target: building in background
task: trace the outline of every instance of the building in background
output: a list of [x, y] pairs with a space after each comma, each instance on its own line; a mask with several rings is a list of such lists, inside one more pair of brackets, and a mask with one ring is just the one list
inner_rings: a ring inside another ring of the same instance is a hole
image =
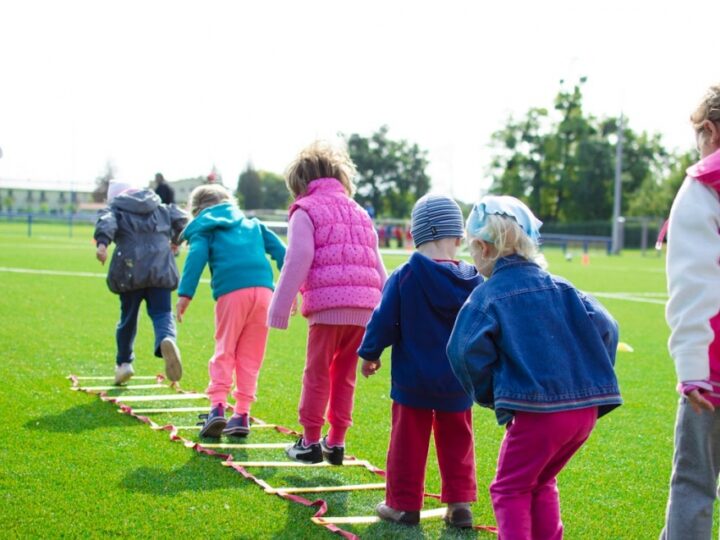
[[84, 187], [79, 189], [75, 184], [64, 182], [35, 182], [4, 179], [0, 178], [0, 211], [9, 212], [60, 215], [67, 215], [75, 213], [92, 203], [92, 189]]

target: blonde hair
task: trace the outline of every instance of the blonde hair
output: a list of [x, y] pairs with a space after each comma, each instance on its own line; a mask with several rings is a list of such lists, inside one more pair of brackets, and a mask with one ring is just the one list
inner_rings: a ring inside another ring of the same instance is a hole
[[715, 123], [720, 122], [720, 83], [710, 87], [693, 113], [691, 114], [690, 119], [696, 131], [698, 132], [702, 131], [702, 125], [704, 121], [709, 120]]
[[350, 198], [355, 194], [355, 187], [353, 179], [357, 171], [355, 166], [345, 148], [332, 145], [323, 141], [317, 141], [301, 151], [287, 169], [285, 174], [286, 184], [289, 190], [295, 198], [305, 194], [310, 183], [314, 180], [321, 178], [334, 178], [341, 182]]
[[188, 203], [188, 208], [193, 217], [197, 216], [203, 209], [228, 201], [233, 200], [230, 192], [223, 186], [219, 184], [205, 184], [197, 187], [191, 192]]
[[469, 245], [478, 240], [493, 239], [489, 243], [494, 245], [496, 252], [488, 261], [494, 263], [500, 258], [515, 253], [528, 260], [536, 263], [542, 268], [547, 268], [547, 262], [537, 245], [524, 231], [517, 221], [511, 217], [503, 215], [492, 214], [487, 216], [485, 225], [473, 234], [468, 228], [467, 233]]

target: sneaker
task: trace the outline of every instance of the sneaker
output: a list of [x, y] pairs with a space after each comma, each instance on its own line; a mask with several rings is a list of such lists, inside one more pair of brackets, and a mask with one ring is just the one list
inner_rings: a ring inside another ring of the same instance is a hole
[[246, 437], [250, 432], [250, 428], [249, 415], [246, 413], [239, 415], [233, 415], [222, 432], [222, 435], [242, 437]]
[[321, 448], [323, 457], [327, 462], [333, 465], [343, 465], [344, 455], [344, 446], [329, 446], [327, 443], [327, 436], [322, 438], [320, 444]]
[[161, 341], [160, 347], [161, 355], [165, 362], [165, 372], [168, 379], [172, 382], [178, 382], [182, 377], [182, 365], [180, 356], [180, 352], [174, 340], [166, 338]]
[[447, 525], [458, 528], [473, 528], [473, 518], [469, 503], [449, 503], [444, 520]]
[[304, 445], [302, 436], [300, 437], [296, 443], [287, 447], [286, 452], [287, 456], [292, 459], [300, 462], [311, 463], [321, 463], [323, 460], [323, 456], [320, 443], [312, 444], [308, 446]]
[[134, 369], [131, 363], [126, 362], [115, 366], [115, 374], [114, 385], [120, 385], [128, 381], [134, 374]]
[[394, 509], [386, 504], [385, 501], [383, 501], [377, 505], [375, 509], [378, 516], [383, 520], [398, 524], [409, 525], [417, 525], [420, 520], [420, 511], [402, 511]]
[[224, 413], [225, 409], [223, 406], [219, 405], [213, 408], [212, 408], [209, 414], [204, 414], [198, 416], [205, 421], [198, 424], [203, 426], [199, 433], [200, 437], [209, 437], [216, 438], [220, 436], [227, 424]]

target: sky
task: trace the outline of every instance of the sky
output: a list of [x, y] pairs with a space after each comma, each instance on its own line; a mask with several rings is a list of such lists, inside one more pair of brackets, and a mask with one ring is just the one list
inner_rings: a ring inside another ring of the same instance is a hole
[[490, 134], [502, 128], [509, 115], [521, 116], [531, 107], [550, 107], [561, 85], [588, 76], [584, 89], [586, 110], [599, 117], [625, 114], [632, 130], [661, 134], [668, 149], [688, 150], [695, 143], [687, 118], [708, 86], [720, 80], [715, 57], [717, 2], [704, 0], [668, 1], [522, 1], [288, 0], [187, 2], [182, 0], [0, 1], [0, 181], [89, 187], [111, 161], [119, 177], [146, 184], [160, 170], [168, 180], [207, 175], [214, 165], [232, 188], [249, 161], [255, 168], [281, 173], [299, 150], [317, 138], [335, 140], [340, 133], [368, 136], [386, 124], [391, 138], [406, 139], [428, 150], [433, 191], [471, 202], [489, 186]]

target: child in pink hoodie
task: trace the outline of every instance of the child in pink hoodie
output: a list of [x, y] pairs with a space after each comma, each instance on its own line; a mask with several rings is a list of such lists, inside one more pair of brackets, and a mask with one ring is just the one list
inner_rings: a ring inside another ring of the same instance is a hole
[[674, 200], [669, 220], [667, 266], [669, 299], [666, 310], [666, 317], [671, 330], [669, 349], [675, 363], [679, 383], [678, 388], [682, 395], [677, 414], [673, 467], [665, 526], [660, 539], [685, 539], [702, 540], [711, 538], [713, 509], [720, 470], [720, 384], [720, 84], [711, 87], [691, 117], [695, 129], [697, 146], [702, 159], [687, 170], [688, 175]]
[[[352, 179], [356, 169], [346, 151], [318, 141], [301, 152], [286, 171], [286, 182], [295, 200], [289, 209], [288, 246], [285, 263], [270, 305], [268, 323], [270, 327], [286, 329], [298, 290], [302, 295], [302, 314], [308, 319], [309, 331], [306, 362], [299, 408], [299, 421], [303, 428], [303, 436], [286, 450], [289, 458], [314, 464], [324, 460], [342, 466], [346, 433], [351, 424], [359, 345], [373, 310], [379, 302], [386, 274], [378, 249], [378, 239], [372, 221], [366, 211], [352, 199], [355, 188]], [[326, 437], [321, 440], [326, 410], [330, 428]]]

